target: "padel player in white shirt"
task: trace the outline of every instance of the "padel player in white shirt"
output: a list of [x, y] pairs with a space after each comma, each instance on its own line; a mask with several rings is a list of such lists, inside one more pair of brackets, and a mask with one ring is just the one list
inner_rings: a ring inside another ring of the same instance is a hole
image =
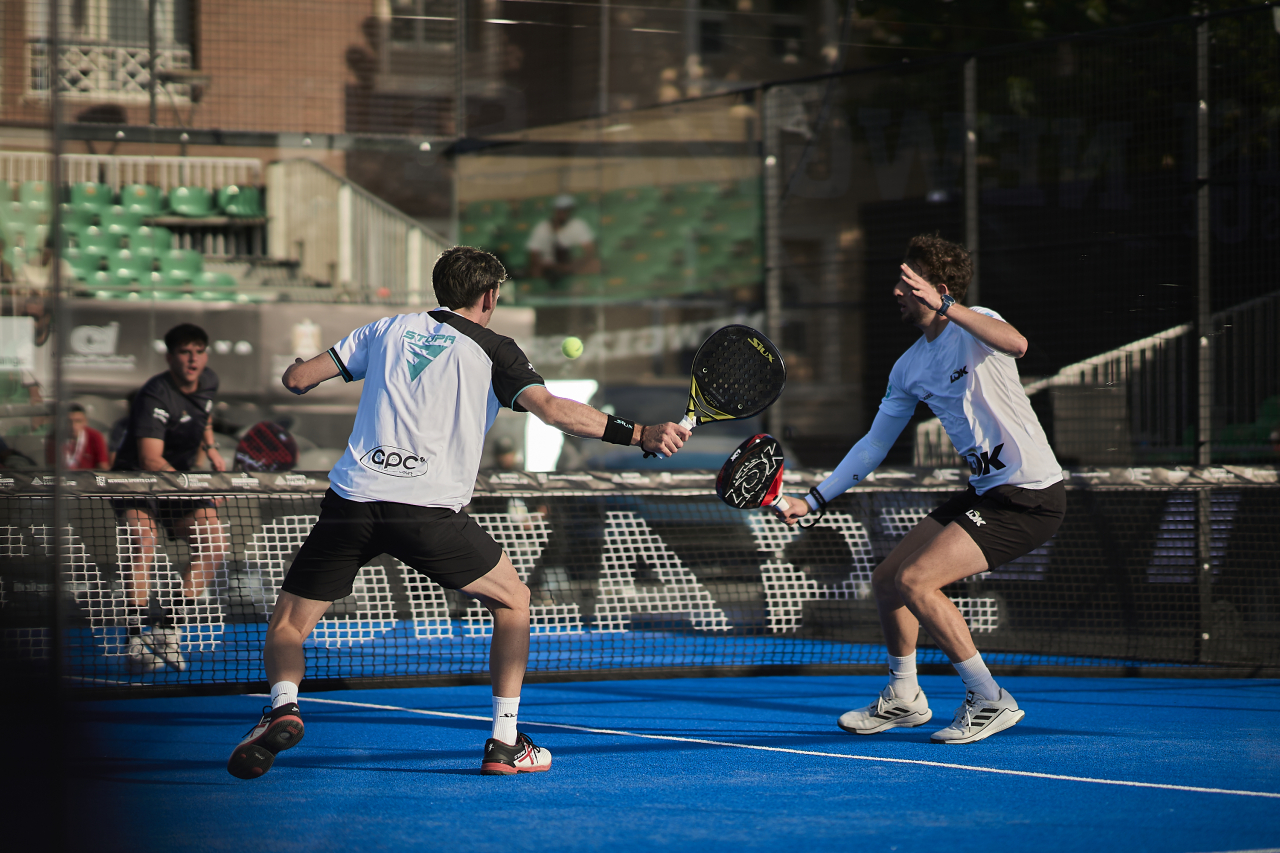
[[887, 391], [869, 432], [854, 446], [830, 477], [781, 515], [790, 525], [860, 482], [881, 463], [921, 400], [933, 410], [971, 471], [967, 490], [952, 497], [913, 528], [874, 571], [872, 585], [888, 649], [891, 681], [871, 705], [841, 715], [838, 726], [855, 734], [873, 734], [896, 727], [917, 727], [933, 717], [916, 677], [916, 641], [922, 624], [965, 681], [966, 695], [951, 724], [930, 736], [936, 743], [971, 743], [1016, 724], [1025, 715], [1012, 696], [998, 686], [977, 651], [964, 618], [941, 589], [947, 585], [1001, 565], [1035, 549], [1055, 534], [1066, 512], [1061, 470], [1019, 381], [1015, 360], [1026, 353], [1026, 339], [993, 311], [960, 305], [972, 275], [972, 263], [964, 248], [934, 236], [912, 238], [895, 292], [904, 322], [917, 326], [924, 334], [894, 365]]
[[433, 285], [442, 309], [385, 318], [356, 330], [324, 354], [289, 367], [281, 381], [298, 395], [331, 378], [364, 382], [353, 430], [345, 454], [333, 468], [319, 518], [287, 572], [273, 611], [263, 654], [273, 702], [233, 752], [227, 770], [239, 778], [255, 779], [270, 769], [277, 753], [296, 744], [304, 734], [297, 693], [305, 672], [304, 641], [334, 600], [350, 595], [358, 569], [380, 554], [390, 554], [438, 583], [480, 601], [493, 615], [490, 668], [493, 691], [493, 729], [482, 756], [481, 774], [495, 775], [548, 770], [552, 757], [516, 729], [519, 698], [529, 650], [529, 592], [500, 546], [463, 511], [472, 496], [485, 435], [501, 406], [528, 412], [572, 435], [631, 445], [670, 457], [689, 439], [690, 431], [673, 423], [645, 426], [551, 394], [516, 342], [488, 329], [506, 271], [493, 255], [467, 246], [444, 251], [433, 268]]

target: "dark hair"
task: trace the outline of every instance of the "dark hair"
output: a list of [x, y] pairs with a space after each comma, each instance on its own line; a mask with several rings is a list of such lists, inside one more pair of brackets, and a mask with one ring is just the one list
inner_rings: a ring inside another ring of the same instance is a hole
[[167, 349], [171, 354], [189, 343], [198, 343], [205, 347], [208, 347], [208, 335], [201, 327], [188, 323], [184, 323], [170, 329], [164, 336], [164, 341]]
[[434, 266], [432, 276], [434, 291], [441, 306], [452, 309], [467, 308], [475, 304], [485, 292], [497, 287], [507, 279], [507, 271], [495, 256], [482, 250], [465, 246], [456, 246], [443, 252]]
[[68, 405], [67, 410], [67, 414], [78, 413], [85, 413], [85, 409], [83, 405], [73, 402]]
[[959, 303], [963, 303], [973, 272], [972, 263], [968, 252], [964, 247], [946, 240], [935, 234], [915, 236], [910, 240], [904, 260], [924, 278], [936, 286], [945, 284], [950, 295]]

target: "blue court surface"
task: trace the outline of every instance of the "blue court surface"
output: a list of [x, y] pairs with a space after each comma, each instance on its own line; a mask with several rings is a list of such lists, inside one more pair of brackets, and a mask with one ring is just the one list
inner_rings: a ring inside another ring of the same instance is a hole
[[305, 739], [258, 781], [238, 781], [224, 770], [229, 751], [256, 719], [264, 698], [248, 696], [77, 702], [70, 710], [84, 725], [69, 751], [67, 829], [72, 850], [319, 850], [578, 851], [722, 850], [1171, 851], [1187, 852], [1280, 850], [1280, 681], [1012, 677], [999, 679], [1028, 712], [1022, 723], [977, 745], [933, 746], [928, 734], [948, 723], [963, 694], [958, 677], [923, 676], [935, 720], [921, 728], [856, 738], [835, 728], [837, 714], [871, 700], [885, 679], [859, 676], [647, 680], [527, 685], [521, 704], [521, 729], [555, 754], [550, 772], [509, 777], [480, 777], [478, 766], [490, 714], [489, 691], [484, 686], [304, 693]]

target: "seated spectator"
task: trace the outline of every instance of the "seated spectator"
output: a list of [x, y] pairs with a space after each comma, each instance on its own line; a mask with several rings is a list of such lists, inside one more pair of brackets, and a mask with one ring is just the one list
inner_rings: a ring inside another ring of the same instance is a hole
[[541, 277], [558, 284], [565, 276], [600, 272], [600, 266], [595, 247], [595, 235], [586, 222], [574, 215], [575, 203], [573, 196], [565, 194], [555, 198], [551, 217], [538, 223], [532, 230], [526, 244], [529, 254], [529, 275], [533, 278]]
[[[84, 409], [80, 404], [71, 403], [67, 411], [68, 433], [63, 445], [63, 460], [66, 470], [106, 470], [108, 466], [108, 453], [105, 439], [102, 433], [88, 425], [88, 419]], [[51, 433], [46, 440], [46, 461], [52, 465], [56, 461], [54, 437]]]

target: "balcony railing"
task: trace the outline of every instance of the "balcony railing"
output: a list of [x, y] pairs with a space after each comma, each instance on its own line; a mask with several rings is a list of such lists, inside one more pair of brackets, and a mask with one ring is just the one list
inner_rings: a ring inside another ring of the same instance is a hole
[[[150, 52], [147, 46], [65, 42], [60, 45], [57, 79], [60, 94], [91, 98], [130, 101], [144, 100], [149, 96], [150, 68]], [[48, 42], [33, 40], [28, 42], [30, 56], [28, 90], [32, 95], [47, 95], [51, 86]], [[157, 72], [191, 68], [191, 50], [180, 45], [157, 48], [156, 67]], [[189, 87], [184, 85], [169, 85], [165, 91], [184, 104], [189, 100]]]

